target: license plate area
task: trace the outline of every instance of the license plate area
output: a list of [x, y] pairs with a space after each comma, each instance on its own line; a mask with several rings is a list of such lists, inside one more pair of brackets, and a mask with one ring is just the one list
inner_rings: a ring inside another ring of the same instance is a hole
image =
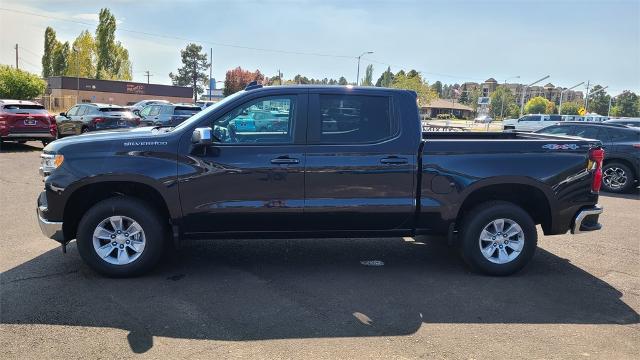
[[24, 122], [25, 125], [28, 126], [33, 126], [37, 125], [37, 120], [35, 119], [25, 119]]
[[127, 126], [127, 122], [125, 121], [119, 121], [117, 122], [118, 126]]

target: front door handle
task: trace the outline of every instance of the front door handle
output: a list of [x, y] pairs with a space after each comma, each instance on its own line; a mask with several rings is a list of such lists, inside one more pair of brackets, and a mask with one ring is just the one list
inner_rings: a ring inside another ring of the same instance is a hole
[[408, 162], [409, 161], [405, 158], [403, 158], [395, 156], [391, 156], [382, 159], [379, 161], [383, 164], [407, 164]]
[[282, 157], [275, 158], [270, 161], [273, 164], [299, 164], [299, 159], [293, 158], [291, 158], [287, 156], [280, 156]]

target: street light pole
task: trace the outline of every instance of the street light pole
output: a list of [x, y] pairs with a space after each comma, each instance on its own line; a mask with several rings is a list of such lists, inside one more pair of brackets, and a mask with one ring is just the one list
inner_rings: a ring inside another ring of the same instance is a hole
[[586, 105], [585, 110], [588, 114], [588, 101], [589, 97], [603, 91], [609, 87], [607, 86], [604, 87], [599, 89], [595, 91], [590, 92], [592, 93], [587, 93], [586, 98]]
[[364, 52], [356, 58], [358, 59], [357, 65], [357, 69], [356, 86], [360, 85], [359, 84], [359, 77], [360, 61], [362, 56], [370, 54], [374, 54], [373, 53], [372, 51], [366, 51], [368, 52]]
[[76, 56], [77, 75], [77, 95], [76, 103], [78, 103], [80, 102], [79, 95], [79, 77], [80, 73], [79, 62], [79, 53], [78, 49], [74, 46], [72, 50], [75, 52]]
[[584, 81], [580, 83], [569, 88], [565, 89], [561, 91], [559, 103], [558, 110], [558, 114], [561, 115], [561, 108], [563, 97], [564, 92], [571, 90], [585, 83], [584, 82]]
[[525, 95], [527, 88], [540, 82], [550, 77], [550, 75], [548, 75], [544, 77], [524, 87], [522, 92], [521, 99], [520, 117], [522, 117], [524, 109], [524, 103]]
[[[501, 100], [501, 106], [500, 119], [503, 120], [503, 116], [504, 104], [505, 100], [504, 98], [504, 94], [503, 92], [503, 96]], [[520, 76], [513, 76], [515, 77], [511, 77], [504, 80], [504, 85], [506, 88], [506, 84], [507, 80], [518, 78], [520, 78]]]

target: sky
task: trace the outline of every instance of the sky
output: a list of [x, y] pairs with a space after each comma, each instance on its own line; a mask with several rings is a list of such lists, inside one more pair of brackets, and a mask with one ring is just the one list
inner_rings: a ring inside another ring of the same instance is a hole
[[499, 81], [531, 83], [546, 75], [551, 75], [544, 83], [550, 82], [557, 86], [569, 87], [584, 81], [609, 86], [608, 92], [615, 95], [627, 89], [640, 93], [640, 0], [595, 1], [589, 0], [432, 1], [266, 0], [209, 1], [189, 0], [114, 0], [105, 2], [60, 0], [0, 0], [0, 64], [15, 65], [15, 43], [20, 44], [19, 67], [40, 74], [45, 28], [51, 25], [56, 31], [59, 40], [72, 42], [84, 28], [94, 33], [100, 7], [108, 7], [118, 20], [116, 37], [130, 52], [134, 81], [146, 82], [145, 71], [151, 71], [151, 83], [170, 84], [169, 72], [175, 72], [180, 65], [180, 50], [191, 42], [202, 45], [206, 52], [213, 50], [213, 77], [223, 81], [227, 70], [239, 66], [273, 76], [280, 70], [287, 80], [299, 74], [312, 78], [338, 78], [344, 75], [350, 83], [356, 81], [357, 56], [366, 51], [374, 52], [362, 57], [360, 75], [368, 64], [374, 64], [374, 82], [389, 65], [393, 71], [417, 69], [430, 84], [438, 80], [445, 83], [481, 82], [491, 77]]

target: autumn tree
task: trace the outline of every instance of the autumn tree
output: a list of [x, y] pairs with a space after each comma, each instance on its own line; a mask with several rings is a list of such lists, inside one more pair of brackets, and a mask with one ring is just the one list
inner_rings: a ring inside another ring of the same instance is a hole
[[239, 66], [234, 69], [226, 71], [225, 81], [225, 85], [223, 93], [226, 96], [230, 95], [239, 91], [243, 90], [250, 82], [255, 81], [262, 82], [264, 78], [263, 74], [258, 70], [253, 72], [243, 69]]

